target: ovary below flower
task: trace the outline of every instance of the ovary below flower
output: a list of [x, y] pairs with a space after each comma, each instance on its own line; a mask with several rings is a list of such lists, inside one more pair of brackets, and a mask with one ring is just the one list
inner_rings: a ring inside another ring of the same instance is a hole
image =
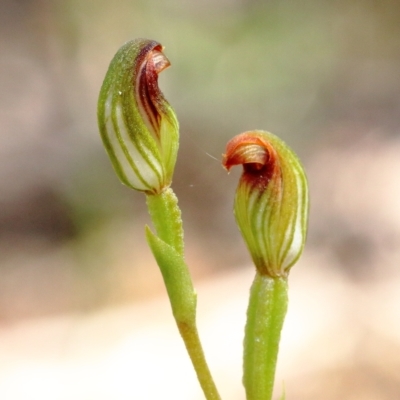
[[260, 131], [251, 131], [235, 136], [227, 145], [222, 165], [229, 171], [232, 166], [242, 164], [243, 170], [236, 193], [234, 207], [235, 217], [240, 230], [249, 250], [256, 267], [260, 273], [275, 277], [285, 277], [292, 266], [300, 256], [304, 246], [306, 234], [308, 207], [308, 190], [306, 177], [302, 166], [296, 155], [277, 137], [271, 133]]
[[177, 156], [179, 133], [178, 123], [173, 110], [158, 87], [158, 74], [170, 65], [168, 60], [163, 53], [163, 48], [158, 42], [145, 39], [137, 39], [127, 43], [120, 48], [114, 57], [109, 67], [101, 89], [98, 104], [98, 124], [103, 143], [119, 178], [126, 185], [134, 189], [148, 193], [159, 193], [170, 185]]

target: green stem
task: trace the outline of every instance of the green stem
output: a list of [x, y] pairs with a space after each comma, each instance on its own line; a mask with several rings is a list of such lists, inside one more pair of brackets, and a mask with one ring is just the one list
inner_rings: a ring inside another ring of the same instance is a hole
[[247, 400], [270, 400], [272, 396], [274, 384], [275, 374], [281, 332], [288, 305], [288, 286], [286, 278], [273, 278], [266, 275], [262, 275], [257, 272], [250, 293], [250, 299], [247, 314], [247, 321], [245, 331], [244, 347], [243, 382], [245, 387]]
[[181, 323], [177, 321], [178, 328], [183, 339], [189, 355], [196, 372], [200, 384], [207, 400], [219, 400], [221, 399], [214, 382], [207, 364], [201, 344], [196, 325], [195, 323], [189, 324]]
[[181, 213], [177, 203], [177, 198], [170, 188], [161, 193], [147, 196], [147, 203], [150, 215], [158, 236], [154, 235], [148, 227], [146, 231], [147, 240], [155, 257], [161, 271], [170, 301], [174, 317], [198, 378], [200, 384], [207, 400], [219, 400], [220, 398], [206, 361], [196, 326], [196, 296], [188, 268], [184, 260], [183, 249], [183, 234]]
[[147, 195], [147, 204], [149, 213], [159, 238], [171, 246], [174, 247], [177, 252], [183, 256], [184, 251], [183, 234], [183, 229], [181, 216], [181, 212], [178, 205], [178, 200], [172, 189], [168, 188], [160, 193], [152, 195]]

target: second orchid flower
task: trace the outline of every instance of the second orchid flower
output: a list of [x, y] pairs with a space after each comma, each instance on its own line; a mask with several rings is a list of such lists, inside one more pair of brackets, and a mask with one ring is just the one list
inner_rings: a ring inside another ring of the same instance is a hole
[[301, 254], [305, 243], [308, 208], [308, 191], [306, 178], [300, 162], [292, 150], [281, 140], [273, 134], [262, 131], [250, 131], [236, 136], [227, 145], [226, 152], [223, 162], [224, 167], [228, 170], [235, 165], [243, 165], [243, 171], [236, 193], [234, 209], [236, 220], [255, 264], [260, 273], [274, 277], [287, 275], [290, 268], [297, 260]]

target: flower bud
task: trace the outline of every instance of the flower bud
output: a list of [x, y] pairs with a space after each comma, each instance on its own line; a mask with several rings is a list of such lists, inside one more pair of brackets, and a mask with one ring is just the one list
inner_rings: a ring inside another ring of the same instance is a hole
[[302, 166], [296, 155], [277, 137], [270, 133], [259, 131], [251, 131], [238, 135], [228, 142], [223, 160], [223, 166], [229, 171], [233, 165], [243, 164], [243, 172], [236, 193], [234, 207], [235, 217], [240, 230], [250, 252], [254, 263], [259, 273], [273, 277], [286, 277], [291, 267], [300, 256], [304, 246], [306, 234], [308, 209], [308, 189], [306, 177]]
[[178, 121], [173, 110], [158, 87], [158, 74], [170, 65], [168, 60], [163, 53], [163, 48], [158, 42], [144, 39], [137, 39], [127, 43], [120, 48], [111, 62], [101, 89], [98, 104], [98, 123], [103, 143], [119, 178], [126, 185], [134, 189], [148, 193], [158, 193], [170, 185], [175, 165], [177, 155], [179, 135]]

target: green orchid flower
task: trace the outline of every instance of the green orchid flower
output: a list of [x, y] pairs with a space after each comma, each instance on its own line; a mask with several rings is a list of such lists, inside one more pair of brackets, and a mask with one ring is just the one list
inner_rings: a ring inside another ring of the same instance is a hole
[[244, 341], [243, 372], [243, 383], [245, 387], [247, 400], [268, 400], [272, 398], [276, 366], [281, 332], [288, 307], [288, 276], [290, 269], [300, 256], [305, 245], [308, 211], [308, 189], [306, 176], [299, 160], [292, 150], [288, 148], [284, 142], [271, 133], [260, 131], [251, 131], [238, 135], [228, 142], [222, 165], [228, 170], [235, 165], [243, 165], [243, 170], [235, 196], [234, 207], [235, 218], [256, 267], [256, 273], [250, 292]]
[[158, 75], [171, 64], [165, 56], [161, 44], [153, 40], [137, 39], [127, 43], [120, 48], [111, 62], [102, 86], [98, 102], [98, 124], [103, 143], [119, 179], [129, 187], [145, 193], [149, 213], [155, 229], [155, 233], [146, 225], [146, 239], [161, 271], [170, 301], [172, 312], [202, 388], [207, 400], [221, 400], [205, 358], [197, 328], [196, 319], [197, 298], [189, 271], [184, 258], [183, 226], [177, 198], [170, 187], [177, 156], [179, 136], [178, 122], [173, 110], [158, 87]]
[[224, 167], [228, 170], [235, 165], [243, 164], [243, 172], [237, 189], [234, 206], [236, 220], [252, 257], [254, 264], [261, 274], [267, 274], [273, 277], [287, 275], [292, 265], [297, 261], [301, 254], [305, 244], [308, 208], [308, 193], [306, 177], [300, 162], [292, 150], [287, 147], [284, 142], [273, 134], [261, 131], [253, 131], [243, 133], [233, 138], [227, 145], [226, 152], [223, 162]]
[[144, 39], [138, 39], [128, 42], [120, 48], [111, 62], [100, 92], [98, 104], [98, 124], [103, 143], [118, 176], [125, 185], [134, 189], [148, 193], [159, 193], [170, 186], [177, 156], [179, 136], [179, 127], [174, 111], [158, 87], [158, 75], [171, 64], [163, 52], [163, 47], [156, 41]]

